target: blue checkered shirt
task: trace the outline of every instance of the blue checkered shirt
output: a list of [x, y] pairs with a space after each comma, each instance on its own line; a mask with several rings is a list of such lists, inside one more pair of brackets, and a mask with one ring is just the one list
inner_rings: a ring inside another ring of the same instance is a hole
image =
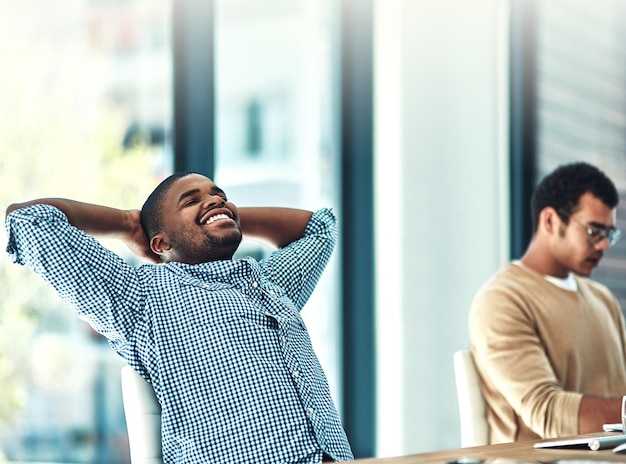
[[70, 225], [61, 210], [45, 205], [35, 205], [15, 211], [7, 217], [8, 252], [14, 262], [27, 266], [46, 280], [66, 303], [108, 340], [111, 346], [152, 385], [162, 406], [162, 433], [164, 462], [172, 463], [320, 463], [323, 452], [340, 461], [354, 459], [324, 375], [299, 312], [311, 294], [331, 254], [336, 239], [335, 218], [329, 209], [315, 212], [302, 237], [259, 262], [249, 258], [192, 265], [178, 263], [132, 266], [80, 230]]

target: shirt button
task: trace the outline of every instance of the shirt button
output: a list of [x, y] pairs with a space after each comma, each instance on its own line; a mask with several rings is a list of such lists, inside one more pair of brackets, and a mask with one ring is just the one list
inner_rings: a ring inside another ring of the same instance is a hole
[[293, 376], [295, 377], [299, 377], [299, 373], [297, 370], [293, 372]]
[[201, 286], [205, 289], [209, 289], [210, 288], [210, 284], [204, 284]]
[[282, 336], [281, 335], [281, 340], [283, 343], [286, 342], [286, 337]]
[[251, 282], [253, 283], [251, 284], [253, 288], [257, 288], [258, 286], [258, 282], [254, 281], [255, 282]]
[[309, 406], [308, 411], [311, 415], [312, 414], [314, 413], [314, 409], [310, 407]]
[[270, 290], [269, 293], [270, 295], [274, 295], [276, 293], [272, 290]]

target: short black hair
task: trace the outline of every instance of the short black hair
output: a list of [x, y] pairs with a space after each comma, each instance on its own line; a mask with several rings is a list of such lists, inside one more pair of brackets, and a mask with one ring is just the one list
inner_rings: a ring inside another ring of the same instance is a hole
[[619, 202], [619, 195], [613, 182], [599, 168], [584, 162], [575, 162], [557, 167], [554, 171], [542, 179], [532, 195], [531, 204], [531, 211], [534, 231], [538, 226], [540, 212], [546, 207], [554, 208], [563, 221], [567, 224], [572, 214], [576, 212], [579, 206], [579, 200], [585, 193], [589, 193], [600, 200], [610, 208], [615, 208]]
[[141, 212], [141, 224], [149, 240], [155, 235], [163, 229], [163, 220], [162, 216], [163, 204], [166, 195], [173, 183], [179, 179], [196, 173], [188, 171], [181, 171], [171, 175], [162, 181], [153, 191], [149, 196], [142, 207]]

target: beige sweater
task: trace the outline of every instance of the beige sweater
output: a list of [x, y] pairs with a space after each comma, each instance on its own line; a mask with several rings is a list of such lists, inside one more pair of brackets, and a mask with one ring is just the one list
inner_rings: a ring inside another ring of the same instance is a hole
[[572, 435], [578, 433], [578, 412], [582, 395], [609, 397], [620, 397], [626, 394], [626, 349], [624, 321], [619, 304], [607, 288], [586, 278], [576, 277], [578, 291], [565, 290], [545, 280], [542, 275], [520, 265], [508, 264], [491, 278], [478, 292], [472, 304], [469, 317], [470, 339], [474, 356], [481, 379], [482, 389], [487, 401], [492, 443], [516, 441]]

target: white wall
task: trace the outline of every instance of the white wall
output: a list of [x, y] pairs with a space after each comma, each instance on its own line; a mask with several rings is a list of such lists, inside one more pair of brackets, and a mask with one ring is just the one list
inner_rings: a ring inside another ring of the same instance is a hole
[[505, 2], [501, 0], [378, 0], [375, 11], [375, 53], [376, 221], [378, 376], [378, 457], [460, 447], [460, 435], [452, 359], [453, 351], [468, 346], [467, 315], [470, 301], [478, 286], [508, 259], [507, 209], [506, 98], [507, 39]]

